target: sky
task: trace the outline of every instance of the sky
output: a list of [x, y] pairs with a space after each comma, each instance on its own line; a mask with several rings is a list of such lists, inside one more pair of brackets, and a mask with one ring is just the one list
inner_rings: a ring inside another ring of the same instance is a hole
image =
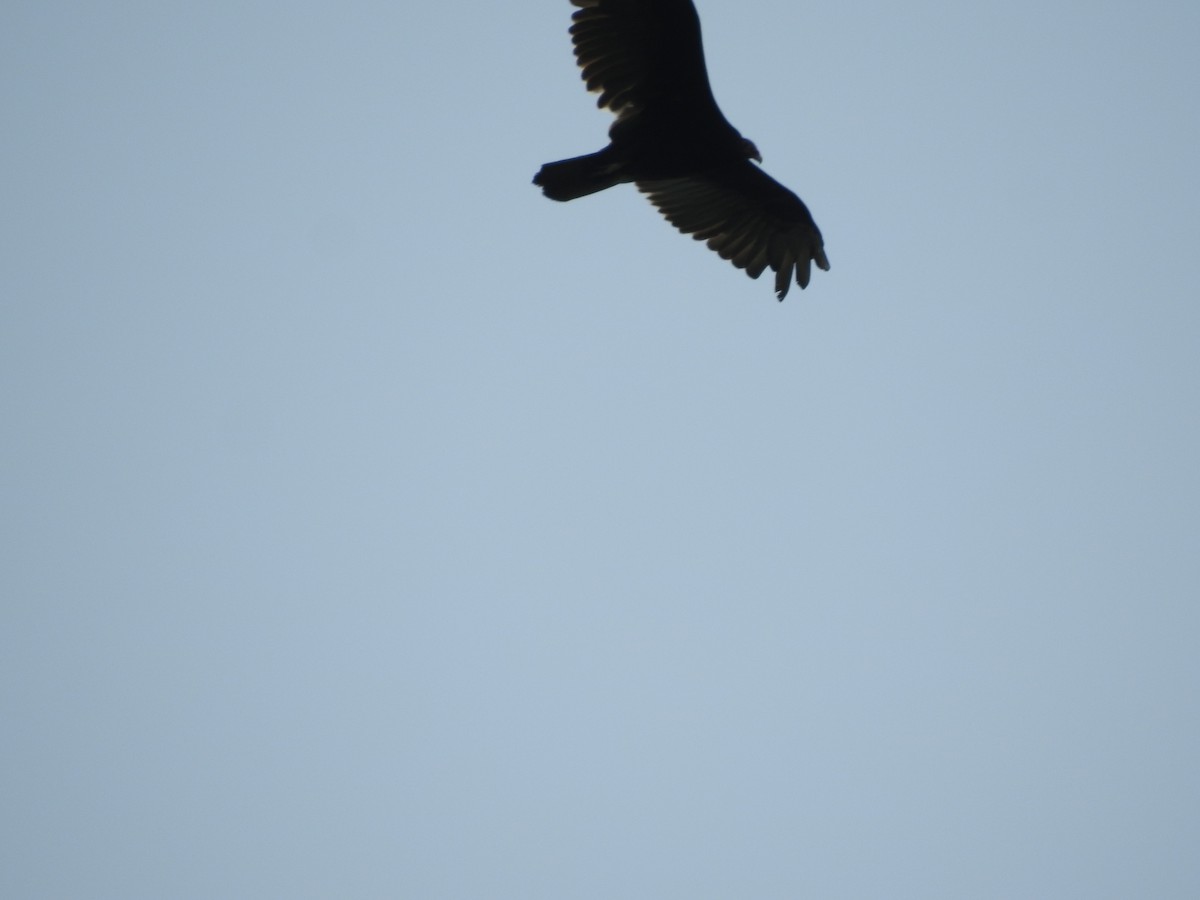
[[474, 4], [204, 2], [75, 4], [13, 0], [0, 9], [0, 655], [0, 895], [15, 898], [689, 898], [1191, 898], [1200, 894], [1200, 476], [1199, 131], [1195, 72], [1200, 6], [1184, 2], [836, 3], [699, 0], [710, 75], [725, 115], [763, 151], [765, 170], [803, 196], [825, 235], [831, 267], [785, 300], [669, 226], [631, 186], [559, 205], [529, 184], [541, 163], [601, 148], [609, 124], [573, 68], [567, 0]]

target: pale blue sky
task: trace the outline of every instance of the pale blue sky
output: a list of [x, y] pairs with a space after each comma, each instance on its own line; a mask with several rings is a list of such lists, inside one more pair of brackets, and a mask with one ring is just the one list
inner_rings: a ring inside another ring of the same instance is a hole
[[541, 162], [600, 148], [608, 125], [572, 67], [567, 0], [512, 4], [250, 3], [6, 3], [0, 13], [0, 415], [0, 722], [0, 896], [16, 898], [688, 898], [1081, 898], [1193, 898], [1200, 894], [1200, 430], [1198, 7], [1194, 2], [836, 3], [700, 0], [711, 76], [725, 113], [764, 153], [766, 170], [802, 195], [825, 233], [832, 269], [784, 301], [668, 226], [629, 186], [562, 206], [528, 184]]

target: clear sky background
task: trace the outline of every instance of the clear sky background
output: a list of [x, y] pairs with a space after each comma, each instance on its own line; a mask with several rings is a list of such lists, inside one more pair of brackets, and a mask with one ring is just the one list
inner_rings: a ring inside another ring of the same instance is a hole
[[567, 0], [513, 3], [9, 2], [0, 9], [0, 462], [0, 895], [12, 898], [689, 898], [1193, 898], [1200, 895], [1200, 374], [1199, 4], [1187, 2], [836, 3], [700, 0], [710, 72], [724, 112], [764, 153], [766, 170], [802, 195], [825, 233], [832, 269], [784, 301], [665, 223], [630, 186], [561, 206], [529, 184], [540, 163], [600, 148], [609, 125], [573, 69]]

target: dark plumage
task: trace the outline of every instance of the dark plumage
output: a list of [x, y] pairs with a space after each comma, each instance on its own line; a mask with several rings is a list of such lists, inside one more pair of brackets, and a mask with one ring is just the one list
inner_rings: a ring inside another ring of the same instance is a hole
[[533, 179], [548, 198], [565, 201], [633, 181], [668, 220], [756, 278], [768, 267], [776, 273], [775, 292], [782, 301], [793, 278], [802, 289], [809, 283], [812, 263], [828, 271], [822, 236], [803, 201], [749, 161], [762, 161], [756, 147], [728, 123], [715, 102], [706, 72], [699, 21], [692, 0], [570, 0], [577, 7], [570, 30], [576, 57], [588, 89], [600, 93], [598, 104], [618, 117], [609, 130], [610, 144], [596, 153], [545, 164]]

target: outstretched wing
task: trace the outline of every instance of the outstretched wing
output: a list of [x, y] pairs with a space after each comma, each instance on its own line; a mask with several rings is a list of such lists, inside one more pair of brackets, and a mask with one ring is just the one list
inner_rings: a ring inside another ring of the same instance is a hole
[[821, 234], [803, 201], [750, 162], [744, 161], [697, 174], [659, 180], [637, 181], [637, 185], [665, 217], [682, 232], [690, 234], [756, 279], [769, 267], [776, 273], [775, 292], [780, 301], [787, 295], [793, 277], [802, 289], [809, 283], [813, 261], [822, 270], [830, 269]]
[[708, 79], [702, 47], [699, 19], [692, 0], [570, 0], [579, 10], [573, 14], [572, 35], [575, 55], [589, 90], [601, 93], [597, 104], [623, 117], [651, 105], [693, 109], [709, 105], [716, 106]]

